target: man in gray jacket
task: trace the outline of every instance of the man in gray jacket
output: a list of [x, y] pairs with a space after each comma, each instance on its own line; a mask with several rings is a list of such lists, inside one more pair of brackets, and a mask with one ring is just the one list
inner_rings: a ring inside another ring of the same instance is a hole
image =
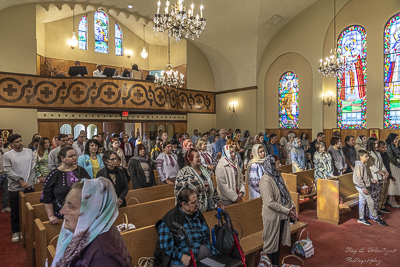
[[23, 191], [25, 193], [33, 192], [34, 190], [33, 183], [35, 175], [35, 162], [32, 150], [23, 147], [22, 139], [19, 134], [13, 134], [8, 137], [8, 141], [10, 144], [12, 149], [3, 155], [3, 163], [5, 172], [8, 178], [9, 195], [11, 210], [11, 224], [13, 236], [12, 237], [12, 242], [18, 242], [20, 239], [19, 208], [19, 191]]

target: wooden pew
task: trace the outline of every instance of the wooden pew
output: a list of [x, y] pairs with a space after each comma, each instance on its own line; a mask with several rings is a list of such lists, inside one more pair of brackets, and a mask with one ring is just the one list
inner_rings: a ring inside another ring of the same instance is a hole
[[[155, 225], [157, 221], [161, 219], [164, 214], [165, 214], [175, 206], [175, 197], [169, 197], [171, 198], [162, 199], [135, 205], [123, 207], [119, 209], [119, 214], [113, 225], [117, 225], [125, 222], [125, 213], [128, 218], [128, 223], [133, 223], [136, 227], [138, 229], [151, 225]], [[44, 266], [47, 254], [46, 250], [49, 244], [49, 241], [54, 237], [59, 234], [62, 224], [53, 225], [48, 221], [43, 221], [39, 219], [35, 219], [35, 252], [36, 266]], [[151, 211], [151, 214], [148, 212]]]
[[287, 164], [289, 165], [282, 165], [281, 168], [281, 173], [292, 173], [292, 164]]
[[[174, 187], [170, 185], [163, 185], [159, 186], [156, 186], [138, 189], [130, 190], [127, 194], [125, 200], [126, 198], [127, 205], [133, 205], [141, 203], [143, 203], [160, 199], [172, 197], [174, 196]], [[137, 198], [138, 202], [136, 200]]]
[[36, 192], [28, 193], [26, 194], [21, 191], [19, 191], [19, 203], [20, 209], [19, 207], [20, 219], [20, 230], [22, 234], [22, 239], [24, 247], [26, 244], [26, 235], [25, 231], [26, 227], [26, 223], [25, 212], [24, 213], [25, 207], [25, 203], [30, 201], [31, 205], [39, 204], [40, 202], [41, 190], [40, 192]]
[[47, 255], [47, 249], [48, 245], [54, 245], [55, 248], [57, 242], [57, 238], [50, 244], [50, 241], [59, 234], [62, 226], [63, 221], [58, 224], [53, 225], [48, 221], [44, 222], [39, 219], [35, 219], [35, 266], [40, 267], [45, 266], [45, 263]]
[[340, 176], [336, 179], [318, 179], [317, 189], [318, 193], [317, 212], [318, 220], [338, 225], [340, 221], [340, 210], [351, 210], [352, 207], [358, 205], [359, 196], [358, 192], [355, 188], [353, 181], [353, 173], [349, 173]]
[[27, 258], [29, 266], [34, 266], [35, 264], [34, 252], [35, 248], [35, 224], [34, 219], [38, 218], [43, 221], [47, 221], [48, 219], [47, 215], [45, 211], [44, 204], [41, 204], [31, 205], [31, 203], [26, 201], [24, 210], [26, 218], [26, 250]]
[[56, 253], [56, 246], [54, 245], [49, 245], [47, 248], [47, 252], [48, 266], [51, 266]]
[[138, 229], [149, 225], [153, 225], [159, 220], [170, 210], [175, 206], [175, 197], [171, 197], [169, 198], [152, 201], [130, 206], [123, 207], [119, 209], [119, 214], [114, 224], [115, 225], [121, 224], [121, 223], [125, 222], [125, 214], [127, 215], [129, 223], [133, 223], [136, 227]]
[[34, 185], [34, 191], [37, 192], [42, 192], [44, 184], [45, 183], [37, 183], [35, 184]]

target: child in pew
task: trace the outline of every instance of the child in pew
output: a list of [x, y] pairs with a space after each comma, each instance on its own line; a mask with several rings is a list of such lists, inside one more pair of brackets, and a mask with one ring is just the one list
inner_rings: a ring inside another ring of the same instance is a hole
[[311, 153], [307, 152], [305, 153], [306, 159], [306, 168], [309, 170], [314, 168], [314, 166], [312, 158]]
[[365, 219], [364, 214], [365, 216], [365, 207], [367, 204], [370, 211], [372, 219], [378, 224], [382, 226], [387, 226], [387, 223], [378, 217], [377, 209], [375, 208], [374, 201], [370, 194], [370, 189], [372, 177], [369, 171], [368, 173], [366, 164], [369, 158], [369, 153], [365, 150], [359, 150], [358, 153], [360, 161], [356, 161], [353, 174], [353, 180], [356, 189], [359, 193], [359, 218], [357, 221], [358, 223], [366, 225], [372, 225], [369, 221]]

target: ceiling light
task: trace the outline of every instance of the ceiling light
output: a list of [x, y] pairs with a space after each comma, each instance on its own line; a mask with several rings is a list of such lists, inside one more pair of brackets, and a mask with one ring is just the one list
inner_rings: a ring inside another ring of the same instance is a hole
[[131, 9], [133, 8], [133, 5], [127, 5], [128, 8]]

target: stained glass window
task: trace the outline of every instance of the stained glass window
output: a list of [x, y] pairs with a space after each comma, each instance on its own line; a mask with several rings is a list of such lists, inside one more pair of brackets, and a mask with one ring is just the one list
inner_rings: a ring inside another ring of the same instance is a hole
[[94, 13], [94, 22], [95, 42], [95, 52], [103, 53], [108, 54], [108, 17], [103, 11], [99, 11]]
[[391, 18], [387, 23], [385, 27], [384, 34], [384, 103], [384, 128], [398, 129], [400, 125], [400, 13]]
[[122, 56], [123, 54], [123, 50], [122, 46], [123, 40], [123, 36], [122, 31], [118, 23], [115, 23], [115, 54], [118, 56]]
[[364, 28], [360, 26], [351, 26], [343, 30], [338, 39], [338, 57], [341, 57], [344, 61], [345, 67], [341, 74], [337, 77], [338, 107], [338, 128], [347, 129], [361, 129], [366, 128], [366, 108], [367, 76], [367, 72], [366, 68], [367, 64], [367, 47], [366, 32]]
[[281, 128], [294, 129], [298, 128], [299, 118], [299, 88], [298, 79], [297, 75], [293, 72], [289, 71], [290, 72], [286, 72], [281, 76], [279, 84], [279, 127]]
[[85, 15], [81, 18], [78, 29], [79, 43], [79, 49], [83, 50], [87, 50], [87, 16]]

